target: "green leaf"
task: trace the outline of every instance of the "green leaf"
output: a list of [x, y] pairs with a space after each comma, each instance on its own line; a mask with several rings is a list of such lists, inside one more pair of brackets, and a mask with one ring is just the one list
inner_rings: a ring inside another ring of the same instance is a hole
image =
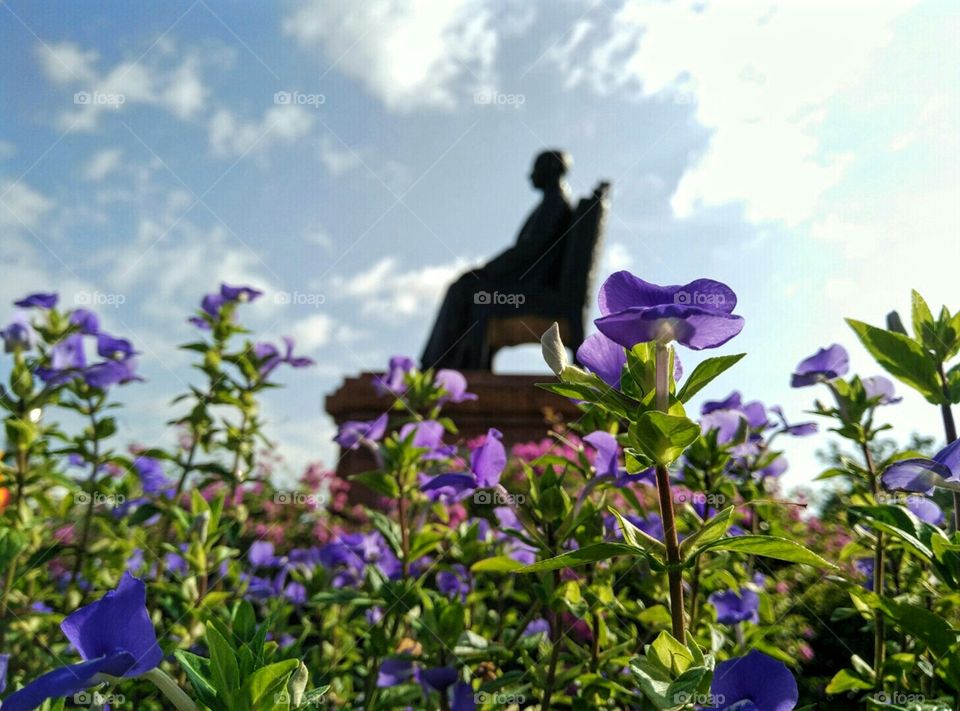
[[911, 306], [912, 328], [915, 338], [919, 342], [925, 344], [931, 335], [933, 335], [934, 319], [931, 311], [928, 305], [921, 295], [915, 290], [911, 290]]
[[942, 532], [931, 525], [920, 520], [907, 509], [899, 506], [889, 505], [878, 505], [874, 506], [856, 506], [848, 508], [848, 514], [851, 518], [852, 523], [862, 519], [872, 527], [894, 535], [909, 546], [917, 553], [928, 560], [934, 560], [934, 554], [932, 548], [932, 541], [935, 536], [943, 536]]
[[698, 555], [703, 546], [723, 537], [732, 523], [732, 517], [735, 507], [729, 506], [704, 523], [702, 527], [683, 541], [680, 546], [680, 552], [681, 560], [686, 560], [689, 555]]
[[866, 690], [874, 688], [874, 683], [866, 681], [855, 676], [853, 672], [847, 669], [843, 669], [835, 674], [833, 678], [825, 690], [827, 694], [837, 694], [850, 691]]
[[637, 527], [615, 509], [611, 507], [607, 509], [617, 518], [625, 542], [630, 546], [643, 551], [653, 557], [655, 561], [663, 565], [666, 559], [666, 549], [664, 544], [646, 533]]
[[479, 561], [473, 564], [470, 568], [471, 572], [510, 572], [515, 571], [523, 567], [524, 565], [507, 556], [496, 556]]
[[588, 545], [582, 548], [520, 568], [517, 572], [522, 573], [537, 573], [578, 566], [605, 560], [621, 555], [636, 557], [643, 553], [639, 549], [625, 544], [604, 542]]
[[649, 660], [658, 664], [662, 667], [673, 677], [679, 676], [694, 664], [693, 656], [689, 649], [666, 631], [662, 631], [648, 648], [646, 655]]
[[205, 705], [211, 708], [216, 708], [217, 691], [208, 680], [210, 673], [210, 664], [209, 660], [187, 651], [179, 649], [175, 651], [175, 656], [186, 674], [196, 694]]
[[215, 686], [219, 697], [223, 699], [229, 705], [234, 693], [240, 686], [240, 676], [236, 652], [227, 641], [214, 626], [208, 625], [206, 630], [205, 639], [210, 652], [211, 679]]
[[684, 404], [714, 379], [742, 359], [747, 354], [728, 355], [709, 358], [699, 363], [686, 380], [676, 397]]
[[685, 417], [666, 414], [658, 411], [647, 411], [640, 415], [636, 422], [630, 425], [629, 432], [631, 443], [656, 463], [667, 466], [677, 459], [687, 447], [698, 439], [701, 433], [700, 426]]
[[[291, 674], [299, 665], [299, 659], [289, 659], [260, 668], [245, 681], [243, 688], [243, 697], [252, 708], [273, 708], [277, 705], [285, 707], [289, 707], [289, 695], [286, 688], [287, 682]], [[268, 700], [273, 701], [273, 704], [263, 702]], [[286, 701], [284, 706], [284, 696]]]
[[938, 404], [944, 401], [936, 365], [920, 344], [905, 335], [884, 330], [853, 319], [846, 320], [867, 350], [887, 372], [919, 392], [931, 403]]
[[728, 538], [722, 538], [702, 547], [701, 552], [710, 551], [724, 551], [741, 553], [760, 556], [784, 561], [804, 564], [819, 568], [832, 569], [837, 567], [794, 541], [774, 536], [750, 535]]
[[377, 493], [392, 499], [397, 499], [400, 494], [399, 487], [394, 477], [382, 471], [367, 471], [352, 476], [351, 479], [358, 482]]

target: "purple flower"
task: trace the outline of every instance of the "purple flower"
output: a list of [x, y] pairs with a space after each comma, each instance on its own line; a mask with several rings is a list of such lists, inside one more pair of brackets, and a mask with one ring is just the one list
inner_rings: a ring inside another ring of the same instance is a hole
[[854, 568], [862, 575], [866, 577], [862, 584], [865, 589], [872, 591], [873, 589], [873, 576], [875, 564], [875, 561], [873, 557], [866, 557], [862, 558], [859, 558], [854, 561]]
[[492, 488], [499, 485], [500, 476], [506, 465], [506, 452], [501, 441], [502, 433], [490, 427], [484, 443], [471, 452], [470, 471], [467, 473], [448, 473], [438, 475], [420, 487], [425, 492], [449, 488], [458, 496], [464, 496], [478, 488]]
[[95, 364], [81, 372], [85, 381], [90, 387], [105, 389], [113, 385], [120, 384], [142, 379], [135, 374], [136, 361], [131, 358], [123, 361], [107, 361]]
[[291, 337], [282, 337], [285, 347], [285, 354], [281, 355], [279, 349], [271, 343], [261, 342], [254, 345], [254, 355], [260, 363], [259, 370], [261, 377], [265, 378], [279, 365], [285, 363], [294, 368], [308, 367], [315, 363], [312, 359], [305, 357], [297, 357], [293, 355], [294, 341]]
[[268, 541], [255, 541], [250, 547], [248, 551], [248, 560], [253, 567], [273, 567], [278, 563], [278, 559], [274, 554], [274, 545]]
[[338, 433], [334, 438], [335, 442], [345, 449], [358, 449], [361, 443], [378, 441], [384, 436], [388, 422], [388, 416], [386, 412], [375, 420], [365, 421], [345, 421], [340, 427]]
[[109, 360], [121, 361], [129, 359], [136, 354], [130, 341], [120, 338], [113, 337], [107, 334], [102, 333], [97, 336], [97, 354]]
[[709, 711], [790, 711], [796, 707], [799, 696], [796, 682], [787, 665], [753, 649], [746, 656], [732, 659], [719, 663], [714, 671], [710, 689], [711, 696], [722, 704]]
[[414, 675], [418, 682], [426, 689], [432, 689], [443, 693], [457, 681], [458, 675], [456, 669], [449, 667], [434, 667], [423, 669], [415, 669]]
[[172, 482], [167, 479], [160, 461], [154, 458], [139, 456], [134, 462], [134, 467], [140, 479], [141, 487], [145, 493], [164, 496], [168, 498], [173, 498], [175, 488]]
[[872, 400], [876, 399], [878, 405], [887, 405], [899, 403], [903, 398], [895, 396], [894, 384], [887, 378], [883, 376], [871, 376], [873, 377], [863, 378], [861, 382], [868, 399]]
[[607, 337], [626, 348], [630, 348], [639, 343], [655, 341], [666, 343], [674, 340], [694, 350], [718, 347], [736, 336], [743, 329], [743, 318], [732, 314], [737, 301], [734, 292], [722, 283], [707, 279], [700, 279], [682, 286], [661, 286], [649, 283], [625, 271], [619, 271], [610, 276], [601, 287], [599, 297], [601, 317], [595, 321], [597, 328]]
[[464, 603], [471, 588], [467, 569], [463, 565], [457, 564], [449, 571], [441, 571], [437, 574], [436, 579], [437, 589], [446, 596], [451, 599], [458, 597]]
[[609, 476], [616, 477], [619, 473], [619, 446], [615, 437], [610, 433], [603, 431], [595, 431], [583, 437], [583, 441], [596, 448], [596, 456], [594, 462], [594, 467], [598, 477]]
[[413, 423], [407, 423], [399, 430], [399, 439], [405, 440], [412, 435], [412, 447], [428, 450], [421, 457], [426, 460], [436, 460], [448, 458], [456, 454], [456, 448], [441, 441], [445, 431], [443, 426], [440, 422], [433, 420], [424, 420]]
[[94, 312], [82, 308], [78, 308], [71, 312], [69, 319], [70, 324], [78, 327], [80, 332], [85, 335], [97, 335], [99, 332], [99, 318]]
[[407, 681], [413, 676], [414, 670], [412, 659], [405, 657], [401, 658], [388, 658], [383, 661], [378, 672], [377, 682], [377, 686], [381, 688], [388, 687], [392, 687], [403, 683]]
[[789, 465], [787, 459], [782, 455], [780, 455], [775, 458], [765, 467], [757, 472], [758, 477], [761, 479], [769, 477], [778, 477], [787, 471]]
[[68, 336], [51, 348], [49, 353], [50, 367], [41, 367], [36, 369], [37, 376], [46, 383], [53, 384], [61, 384], [74, 378], [79, 370], [85, 367], [86, 361], [83, 345], [83, 337], [79, 334], [73, 334]]
[[136, 677], [156, 667], [163, 657], [155, 632], [145, 605], [146, 594], [144, 582], [125, 572], [117, 589], [107, 593], [99, 600], [73, 612], [61, 624], [61, 629], [83, 659], [82, 663], [62, 667], [39, 677], [30, 684], [3, 701], [4, 711], [29, 711], [39, 706], [47, 699], [69, 696], [96, 683], [95, 678], [101, 674], [128, 677]]
[[306, 604], [308, 597], [305, 586], [299, 582], [291, 581], [283, 588], [283, 595], [287, 600], [295, 605], [302, 605]]
[[808, 436], [814, 434], [818, 431], [818, 425], [814, 422], [805, 422], [794, 424], [788, 423], [781, 406], [774, 406], [769, 409], [777, 416], [780, 421], [780, 432], [793, 436], [798, 437]]
[[36, 343], [36, 335], [31, 325], [22, 312], [19, 312], [14, 315], [13, 319], [6, 328], [0, 331], [0, 337], [4, 342], [4, 349], [6, 353], [12, 353], [18, 351], [28, 351], [35, 347]]
[[944, 514], [940, 507], [932, 500], [918, 496], [908, 496], [906, 503], [906, 507], [919, 519], [927, 523], [937, 526], [941, 526], [945, 519]]
[[405, 376], [415, 368], [415, 363], [411, 358], [403, 356], [392, 356], [389, 361], [388, 372], [382, 377], [376, 376], [373, 381], [374, 387], [378, 395], [383, 395], [390, 394], [399, 395], [406, 391]]
[[14, 305], [23, 308], [31, 308], [52, 309], [58, 303], [58, 297], [57, 293], [38, 292], [29, 295], [21, 300], [14, 302]]
[[445, 392], [439, 399], [439, 404], [451, 403], [455, 404], [477, 399], [477, 394], [466, 392], [467, 386], [467, 381], [464, 375], [458, 371], [449, 369], [441, 369], [436, 372], [434, 383], [435, 387], [442, 388]]
[[524, 637], [539, 634], [549, 634], [550, 630], [550, 624], [545, 618], [538, 618], [533, 620], [529, 623], [524, 631]]
[[220, 295], [224, 302], [236, 302], [245, 303], [252, 302], [264, 294], [263, 292], [254, 288], [246, 286], [231, 286], [222, 282], [220, 290]]
[[724, 624], [733, 624], [748, 620], [755, 623], [759, 622], [759, 597], [755, 591], [744, 588], [738, 593], [733, 590], [712, 593], [707, 600], [717, 609], [717, 621]]
[[613, 341], [602, 333], [598, 332], [587, 338], [578, 349], [576, 355], [577, 361], [586, 367], [612, 388], [619, 389], [623, 370], [627, 362], [627, 356], [623, 346]]
[[899, 460], [888, 467], [882, 476], [883, 483], [888, 489], [902, 490], [930, 495], [937, 486], [956, 489], [960, 482], [960, 440], [956, 440], [936, 454], [932, 459], [914, 458]]
[[821, 348], [813, 355], [800, 362], [795, 369], [791, 379], [791, 387], [805, 387], [840, 377], [849, 371], [849, 357], [847, 351], [837, 343], [825, 348]]

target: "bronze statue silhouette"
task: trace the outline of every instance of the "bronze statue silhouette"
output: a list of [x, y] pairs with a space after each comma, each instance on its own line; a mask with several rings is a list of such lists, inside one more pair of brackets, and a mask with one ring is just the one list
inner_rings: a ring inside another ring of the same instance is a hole
[[[602, 183], [592, 197], [582, 200], [575, 216], [571, 207], [565, 176], [572, 164], [569, 155], [560, 150], [547, 150], [536, 156], [530, 176], [532, 185], [544, 195], [524, 223], [514, 244], [484, 266], [465, 273], [449, 287], [421, 358], [422, 367], [468, 369], [491, 369], [493, 355], [498, 347], [523, 342], [536, 342], [542, 332], [537, 330], [545, 317], [568, 323], [567, 333], [575, 349], [583, 339], [583, 312], [594, 251], [601, 227], [606, 183]], [[503, 339], [491, 338], [491, 330], [499, 323], [517, 322], [531, 313], [539, 319], [529, 325], [519, 322], [520, 333]], [[573, 239], [584, 229], [587, 233], [581, 240]]]

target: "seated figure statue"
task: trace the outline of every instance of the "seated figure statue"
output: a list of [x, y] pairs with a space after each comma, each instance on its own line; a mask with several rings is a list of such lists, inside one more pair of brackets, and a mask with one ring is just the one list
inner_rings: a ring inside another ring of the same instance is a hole
[[484, 350], [485, 323], [490, 317], [509, 314], [539, 293], [557, 290], [563, 251], [557, 244], [569, 228], [572, 210], [564, 177], [572, 163], [565, 151], [547, 150], [536, 157], [530, 176], [531, 184], [543, 193], [543, 197], [522, 226], [514, 246], [507, 249], [484, 266], [467, 272], [449, 287], [421, 358], [423, 368], [481, 369], [485, 367]]

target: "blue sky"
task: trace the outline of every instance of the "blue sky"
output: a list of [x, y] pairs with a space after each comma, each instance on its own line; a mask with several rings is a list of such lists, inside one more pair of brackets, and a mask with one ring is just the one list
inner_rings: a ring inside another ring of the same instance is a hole
[[[815, 393], [787, 389], [791, 366], [820, 346], [838, 340], [852, 351], [854, 368], [867, 376], [877, 371], [841, 321], [844, 315], [879, 323], [890, 308], [905, 310], [913, 286], [934, 303], [960, 308], [954, 273], [960, 254], [958, 11], [948, 1], [814, 2], [506, 2], [491, 0], [307, 0], [303, 2], [7, 2], [0, 5], [0, 213], [1, 303], [30, 291], [55, 287], [67, 304], [99, 298], [106, 325], [142, 348], [141, 370], [149, 382], [125, 389], [125, 425], [144, 445], [168, 440], [169, 399], [191, 378], [188, 357], [174, 347], [193, 335], [184, 317], [222, 280], [255, 284], [269, 293], [245, 315], [269, 337], [291, 334], [319, 367], [287, 375], [288, 389], [270, 394], [265, 413], [293, 469], [309, 459], [333, 460], [332, 429], [321, 403], [345, 375], [380, 368], [393, 353], [419, 354], [444, 287], [464, 268], [507, 247], [536, 198], [525, 180], [532, 156], [546, 146], [564, 147], [575, 157], [570, 188], [583, 195], [602, 177], [613, 181], [613, 201], [602, 271], [626, 268], [651, 281], [677, 284], [708, 275], [734, 287], [748, 327], [727, 349], [751, 354], [710, 392], [720, 398], [735, 386], [798, 417]], [[912, 429], [939, 432], [936, 411], [911, 393], [888, 415], [904, 436]], [[536, 346], [501, 353], [495, 369], [543, 372]], [[810, 442], [795, 444], [789, 483], [808, 481], [817, 472]], [[299, 303], [281, 303], [281, 292], [304, 295]]]

